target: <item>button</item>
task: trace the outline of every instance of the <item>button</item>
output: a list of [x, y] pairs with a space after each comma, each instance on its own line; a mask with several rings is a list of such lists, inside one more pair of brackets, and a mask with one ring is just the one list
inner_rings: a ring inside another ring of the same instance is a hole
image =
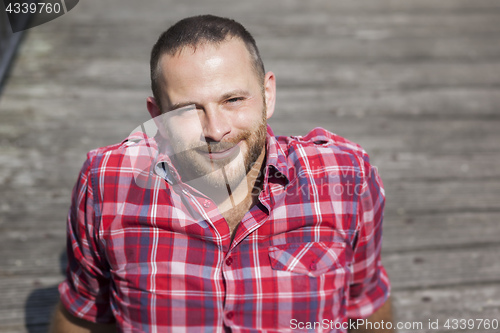
[[209, 208], [211, 204], [209, 200], [205, 200], [203, 204], [203, 205], [205, 208]]
[[232, 311], [230, 311], [226, 313], [226, 318], [230, 320], [234, 317], [234, 312]]
[[227, 266], [231, 266], [233, 262], [233, 258], [232, 257], [228, 257], [225, 262]]
[[317, 268], [316, 264], [313, 262], [310, 264], [310, 270], [315, 271]]

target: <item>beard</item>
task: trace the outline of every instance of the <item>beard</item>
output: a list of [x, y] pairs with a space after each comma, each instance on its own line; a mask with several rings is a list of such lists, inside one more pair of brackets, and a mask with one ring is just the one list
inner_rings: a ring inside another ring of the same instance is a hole
[[[171, 140], [172, 147], [176, 153], [173, 159], [176, 168], [181, 176], [183, 182], [189, 184], [198, 189], [205, 189], [203, 192], [208, 195], [207, 191], [226, 189], [231, 192], [231, 189], [235, 189], [244, 179], [262, 153], [266, 143], [267, 124], [266, 113], [266, 106], [264, 105], [261, 119], [250, 129], [244, 131], [230, 141], [214, 142], [207, 141], [203, 144], [198, 143], [189, 145], [175, 140]], [[234, 153], [226, 158], [220, 159], [211, 159], [209, 153], [225, 152], [227, 149], [234, 149]], [[242, 150], [243, 143], [246, 147], [246, 151]]]

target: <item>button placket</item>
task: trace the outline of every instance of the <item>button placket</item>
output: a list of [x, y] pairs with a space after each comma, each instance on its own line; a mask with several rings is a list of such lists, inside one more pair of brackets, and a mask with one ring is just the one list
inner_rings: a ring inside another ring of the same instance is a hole
[[[223, 263], [223, 267], [222, 271], [224, 278], [226, 281], [226, 297], [232, 295], [236, 292], [235, 287], [236, 289], [234, 278], [228, 279], [228, 275], [231, 276], [233, 275], [233, 267], [232, 266], [235, 262], [233, 257], [229, 251]], [[235, 315], [234, 307], [236, 302], [227, 300], [226, 305], [224, 310], [225, 312], [224, 317], [225, 315], [225, 320], [233, 322]], [[234, 297], [229, 297], [229, 299], [234, 299]], [[233, 323], [228, 323], [229, 326]]]

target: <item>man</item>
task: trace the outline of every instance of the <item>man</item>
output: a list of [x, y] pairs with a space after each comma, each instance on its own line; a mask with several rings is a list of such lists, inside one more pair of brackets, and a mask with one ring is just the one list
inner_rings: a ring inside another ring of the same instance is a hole
[[348, 319], [365, 318], [390, 323], [389, 280], [380, 262], [381, 232], [384, 198], [381, 180], [361, 147], [318, 127], [304, 137], [275, 137], [266, 123], [275, 110], [275, 75], [265, 71], [254, 39], [240, 24], [228, 19], [207, 15], [183, 19], [161, 35], [151, 53], [151, 72], [153, 96], [147, 99], [147, 107], [159, 132], [149, 136], [146, 127], [119, 144], [90, 151], [74, 191], [68, 222], [68, 278], [60, 285], [61, 301], [53, 321], [52, 332], [106, 332], [114, 330], [129, 332], [245, 332], [322, 331], [345, 332], [359, 327], [349, 325]]

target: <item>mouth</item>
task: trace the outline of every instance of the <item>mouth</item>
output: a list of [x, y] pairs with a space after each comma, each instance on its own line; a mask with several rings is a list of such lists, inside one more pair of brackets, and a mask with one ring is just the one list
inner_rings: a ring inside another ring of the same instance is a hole
[[208, 151], [205, 150], [200, 152], [202, 155], [211, 160], [218, 160], [216, 161], [227, 159], [234, 157], [239, 153], [240, 149], [240, 148], [239, 144], [235, 144], [234, 146], [230, 147], [226, 147], [219, 150], [215, 150], [215, 151], [209, 147]]

